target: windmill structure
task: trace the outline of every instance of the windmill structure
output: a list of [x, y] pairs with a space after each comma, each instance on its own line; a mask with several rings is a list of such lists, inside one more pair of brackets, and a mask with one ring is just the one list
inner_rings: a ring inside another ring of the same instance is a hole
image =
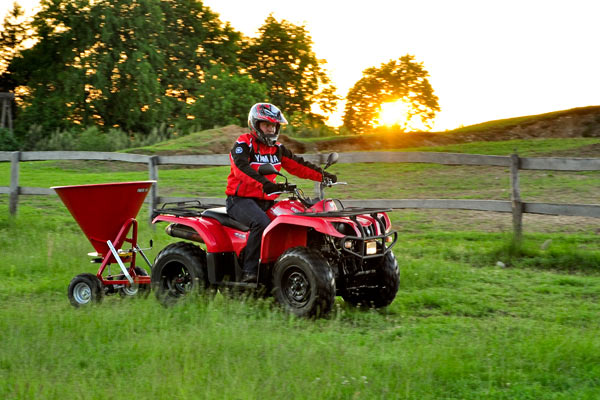
[[14, 100], [14, 93], [4, 92], [0, 92], [1, 113], [0, 122], [0, 128], [7, 128], [12, 131], [13, 127], [12, 110], [12, 104]]

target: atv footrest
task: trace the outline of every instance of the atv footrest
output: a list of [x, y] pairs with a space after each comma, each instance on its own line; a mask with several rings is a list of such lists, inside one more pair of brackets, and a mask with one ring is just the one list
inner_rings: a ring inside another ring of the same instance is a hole
[[259, 284], [253, 283], [235, 282], [227, 281], [224, 281], [215, 283], [219, 286], [231, 287], [252, 288], [257, 288]]

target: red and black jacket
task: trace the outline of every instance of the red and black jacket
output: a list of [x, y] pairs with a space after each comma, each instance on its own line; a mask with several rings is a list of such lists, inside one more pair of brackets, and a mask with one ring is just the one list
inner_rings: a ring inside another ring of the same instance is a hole
[[226, 195], [272, 200], [276, 199], [279, 195], [266, 195], [263, 190], [263, 185], [269, 181], [274, 182], [276, 175], [262, 176], [257, 171], [261, 164], [271, 163], [279, 172], [283, 168], [288, 172], [301, 178], [317, 181], [322, 181], [323, 177], [321, 168], [294, 154], [278, 141], [274, 146], [268, 146], [262, 143], [251, 133], [245, 133], [238, 138], [230, 153], [231, 172], [228, 177]]

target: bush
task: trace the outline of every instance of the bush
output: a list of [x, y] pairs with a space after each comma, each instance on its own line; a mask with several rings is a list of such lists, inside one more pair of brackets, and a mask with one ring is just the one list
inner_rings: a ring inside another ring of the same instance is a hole
[[64, 150], [69, 151], [76, 150], [77, 144], [77, 132], [71, 131], [56, 131], [47, 138], [39, 141], [35, 145], [34, 150]]
[[95, 125], [85, 128], [76, 128], [45, 134], [42, 127], [38, 125], [32, 125], [25, 136], [24, 143], [20, 146], [18, 140], [7, 130], [0, 130], [0, 151], [17, 150], [21, 147], [25, 151], [35, 150], [40, 151], [97, 151], [112, 152], [134, 147], [148, 146], [168, 139], [174, 135], [180, 134], [185, 136], [188, 132], [176, 127], [170, 127], [165, 124], [161, 124], [151, 130], [149, 134], [134, 133], [129, 134], [119, 129], [112, 128], [105, 132]]
[[282, 130], [282, 132], [289, 136], [302, 137], [318, 137], [333, 136], [337, 134], [336, 129], [325, 124], [324, 117], [314, 114], [293, 113], [288, 120], [290, 124], [285, 126]]
[[0, 128], [0, 151], [15, 151], [19, 149], [19, 144], [12, 131], [8, 129], [4, 128]]

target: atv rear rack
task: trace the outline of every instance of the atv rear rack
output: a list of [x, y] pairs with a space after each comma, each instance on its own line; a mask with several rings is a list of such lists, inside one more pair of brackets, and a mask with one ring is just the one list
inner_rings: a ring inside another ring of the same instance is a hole
[[193, 201], [173, 202], [166, 202], [159, 208], [154, 209], [152, 213], [152, 219], [156, 218], [159, 215], [171, 215], [179, 217], [200, 217], [204, 211], [211, 208], [222, 207], [222, 205], [214, 204], [203, 204], [198, 200], [191, 200]]

